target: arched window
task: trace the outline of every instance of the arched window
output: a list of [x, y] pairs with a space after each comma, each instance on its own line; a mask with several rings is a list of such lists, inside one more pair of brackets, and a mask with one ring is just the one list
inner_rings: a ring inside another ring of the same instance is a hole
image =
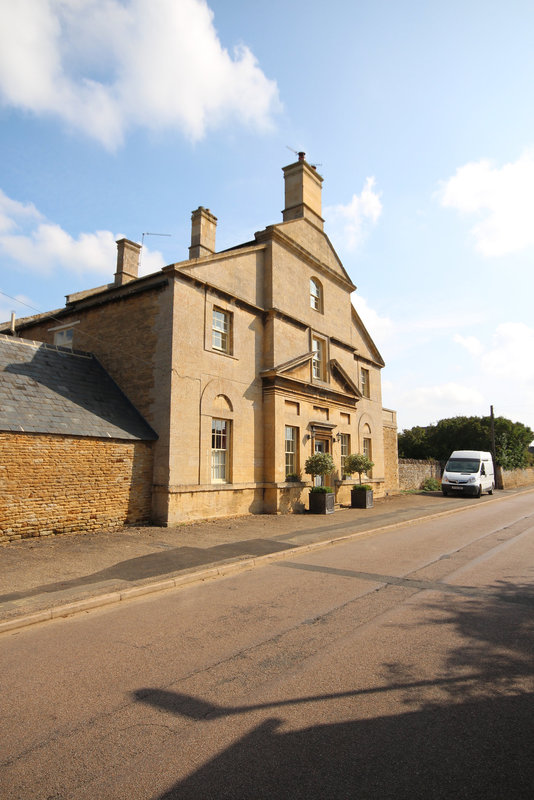
[[[370, 426], [368, 424], [364, 424], [362, 431], [362, 453], [366, 456], [372, 461], [372, 438]], [[372, 469], [367, 474], [367, 478], [372, 478]]]
[[310, 278], [310, 305], [313, 309], [323, 313], [323, 291], [321, 283], [315, 278]]

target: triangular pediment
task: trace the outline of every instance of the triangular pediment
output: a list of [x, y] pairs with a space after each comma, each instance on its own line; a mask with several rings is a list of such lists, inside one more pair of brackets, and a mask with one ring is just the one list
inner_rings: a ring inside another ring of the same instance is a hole
[[326, 234], [306, 219], [296, 219], [271, 226], [256, 235], [256, 240], [261, 241], [264, 237], [274, 236], [280, 243], [285, 244], [290, 248], [294, 248], [300, 257], [308, 261], [319, 271], [335, 279], [352, 291], [356, 288], [344, 267], [340, 259]]
[[354, 396], [359, 399], [363, 396], [355, 383], [351, 378], [346, 371], [336, 359], [331, 359], [330, 362], [331, 376], [334, 384], [336, 384], [341, 390]]
[[282, 363], [262, 372], [263, 377], [287, 374], [292, 374], [296, 377], [295, 373], [300, 373], [303, 368], [307, 368], [313, 357], [315, 351], [309, 351], [290, 360]]
[[380, 367], [384, 367], [385, 363], [380, 353], [354, 306], [352, 305], [351, 310], [353, 326], [353, 335], [355, 332], [357, 339], [353, 341], [358, 355], [368, 359]]

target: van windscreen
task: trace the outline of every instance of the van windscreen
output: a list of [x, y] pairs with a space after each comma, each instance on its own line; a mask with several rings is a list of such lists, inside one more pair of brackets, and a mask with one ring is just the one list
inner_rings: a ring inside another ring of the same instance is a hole
[[480, 459], [464, 458], [453, 458], [448, 461], [444, 470], [451, 472], [466, 473], [478, 473], [480, 466]]

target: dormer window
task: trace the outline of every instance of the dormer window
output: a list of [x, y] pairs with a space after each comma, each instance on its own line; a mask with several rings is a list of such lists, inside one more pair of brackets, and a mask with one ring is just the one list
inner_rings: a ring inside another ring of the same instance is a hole
[[74, 332], [74, 326], [79, 325], [79, 319], [78, 321], [69, 323], [51, 328], [47, 329], [53, 334], [53, 345], [59, 346], [71, 349], [73, 348]]
[[311, 308], [318, 311], [322, 313], [323, 311], [323, 291], [321, 283], [315, 278], [310, 278], [310, 304]]

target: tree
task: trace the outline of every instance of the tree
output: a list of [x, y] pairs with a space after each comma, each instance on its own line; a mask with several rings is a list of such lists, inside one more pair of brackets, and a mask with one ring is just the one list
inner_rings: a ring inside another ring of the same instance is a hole
[[359, 483], [362, 484], [362, 473], [369, 473], [374, 464], [365, 454], [351, 454], [346, 457], [344, 462], [343, 471], [348, 474], [352, 474], [355, 472], [359, 474]]
[[320, 475], [330, 474], [334, 470], [335, 466], [332, 456], [328, 453], [316, 452], [307, 458], [305, 465], [305, 472], [313, 477]]
[[[400, 458], [433, 459], [445, 463], [453, 450], [478, 450], [491, 451], [491, 417], [470, 417], [459, 416], [441, 420], [435, 424], [425, 427], [417, 426], [399, 433], [399, 454]], [[527, 448], [534, 438], [534, 433], [529, 427], [517, 422], [513, 422], [503, 417], [498, 417], [494, 419], [496, 454], [496, 463], [504, 469], [524, 468], [532, 460]]]

